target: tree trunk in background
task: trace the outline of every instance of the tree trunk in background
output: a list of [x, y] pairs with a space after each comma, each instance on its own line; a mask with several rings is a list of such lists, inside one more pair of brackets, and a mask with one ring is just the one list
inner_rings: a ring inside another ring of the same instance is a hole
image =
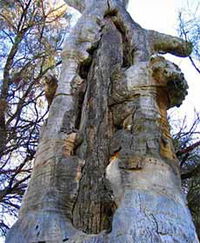
[[128, 242], [198, 242], [192, 220], [181, 192], [178, 162], [174, 153], [173, 149], [166, 116], [166, 110], [175, 105], [180, 105], [186, 93], [187, 85], [179, 68], [174, 64], [161, 57], [152, 55], [160, 52], [164, 53], [168, 52], [182, 57], [191, 54], [191, 45], [178, 38], [144, 29], [134, 22], [126, 11], [125, 6], [120, 0], [74, 1], [65, 1], [83, 12], [81, 17], [68, 38], [63, 53], [63, 66], [56, 94], [50, 109], [48, 120], [43, 130], [38, 148], [31, 180], [23, 201], [18, 220], [10, 231], [6, 242], [12, 243], [43, 242]]

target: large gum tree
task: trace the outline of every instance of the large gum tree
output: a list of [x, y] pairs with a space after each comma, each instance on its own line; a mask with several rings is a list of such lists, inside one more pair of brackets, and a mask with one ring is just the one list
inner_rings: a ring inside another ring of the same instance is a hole
[[79, 10], [82, 14], [66, 41], [62, 56], [63, 64], [57, 90], [50, 110], [48, 119], [42, 131], [31, 179], [23, 201], [18, 220], [11, 229], [7, 238], [7, 243], [59, 242], [90, 243], [172, 242], [199, 242], [184, 198], [181, 192], [179, 170], [170, 135], [166, 112], [168, 108], [180, 105], [186, 94], [187, 85], [181, 70], [175, 65], [157, 54], [169, 53], [182, 57], [188, 56], [191, 52], [191, 45], [178, 38], [144, 29], [133, 20], [125, 9], [127, 2], [118, 0], [66, 0], [67, 4]]

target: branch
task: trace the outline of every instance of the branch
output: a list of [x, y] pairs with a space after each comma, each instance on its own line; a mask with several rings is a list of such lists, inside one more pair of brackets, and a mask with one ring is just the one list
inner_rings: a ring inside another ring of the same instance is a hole
[[14, 61], [14, 58], [18, 50], [20, 44], [25, 34], [28, 29], [23, 29], [25, 30], [20, 31], [15, 38], [14, 43], [11, 49], [9, 54], [8, 55], [4, 69], [3, 78], [3, 83], [1, 91], [1, 95], [0, 98], [6, 100], [8, 95], [8, 91], [10, 83], [10, 70]]
[[200, 70], [197, 66], [193, 60], [191, 56], [189, 56], [189, 58], [192, 64], [198, 73], [200, 74]]
[[14, 42], [11, 36], [4, 30], [1, 31], [8, 37], [12, 44], [14, 44]]
[[18, 24], [17, 29], [19, 31], [21, 31], [23, 28], [26, 20], [28, 8], [29, 8], [32, 0], [28, 0], [30, 1], [27, 3], [25, 8], [23, 8], [23, 11]]
[[197, 142], [191, 145], [184, 149], [177, 151], [176, 155], [179, 156], [183, 154], [189, 153], [190, 152], [200, 145], [200, 141]]
[[[183, 19], [182, 20], [182, 15], [183, 14], [179, 13], [179, 19], [180, 23], [179, 26], [181, 34], [181, 37], [182, 35], [187, 42], [188, 40], [188, 35], [185, 29], [185, 25]], [[192, 64], [198, 73], [200, 73], [200, 70], [197, 66], [193, 60], [191, 56], [189, 56], [189, 58]]]
[[183, 39], [176, 37], [164, 34], [151, 30], [148, 31], [148, 36], [151, 48], [151, 49], [163, 54], [168, 53], [172, 54], [176, 56], [182, 57], [186, 57], [190, 55], [192, 51], [192, 47], [193, 47], [191, 42], [184, 41]]

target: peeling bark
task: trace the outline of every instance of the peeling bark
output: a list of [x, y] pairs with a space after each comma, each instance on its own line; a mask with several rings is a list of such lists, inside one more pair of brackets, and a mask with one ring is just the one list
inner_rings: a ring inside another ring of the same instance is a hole
[[82, 15], [67, 41], [63, 53], [63, 65], [56, 93], [50, 108], [48, 120], [40, 139], [31, 180], [23, 201], [18, 221], [13, 227], [8, 235], [7, 242], [19, 243], [36, 242], [116, 242], [198, 242], [193, 224], [183, 196], [181, 192], [178, 162], [174, 152], [169, 130], [166, 113], [167, 109], [175, 105], [179, 106], [186, 94], [187, 85], [180, 69], [174, 64], [161, 57], [152, 57], [153, 54], [167, 52], [180, 56], [187, 56], [191, 50], [191, 45], [177, 38], [144, 29], [132, 20], [125, 8], [124, 2], [116, 0], [102, 0], [96, 1], [65, 1], [82, 11]]

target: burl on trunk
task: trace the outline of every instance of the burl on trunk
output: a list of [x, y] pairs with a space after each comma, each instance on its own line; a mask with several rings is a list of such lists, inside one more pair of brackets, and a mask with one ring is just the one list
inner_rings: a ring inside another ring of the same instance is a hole
[[173, 147], [169, 131], [166, 112], [169, 107], [180, 105], [186, 94], [187, 85], [181, 70], [175, 65], [157, 54], [169, 53], [182, 57], [189, 55], [192, 49], [190, 44], [178, 38], [159, 33], [151, 30], [146, 30], [132, 20], [125, 7], [127, 1], [113, 0], [97, 0], [65, 1], [81, 11], [82, 15], [67, 39], [63, 52], [63, 65], [56, 93], [50, 108], [49, 117], [41, 135], [31, 179], [23, 201], [18, 220], [12, 228], [7, 239], [7, 243], [58, 242], [110, 243], [131, 242], [181, 242], [198, 242], [192, 220], [181, 191], [178, 163]]

